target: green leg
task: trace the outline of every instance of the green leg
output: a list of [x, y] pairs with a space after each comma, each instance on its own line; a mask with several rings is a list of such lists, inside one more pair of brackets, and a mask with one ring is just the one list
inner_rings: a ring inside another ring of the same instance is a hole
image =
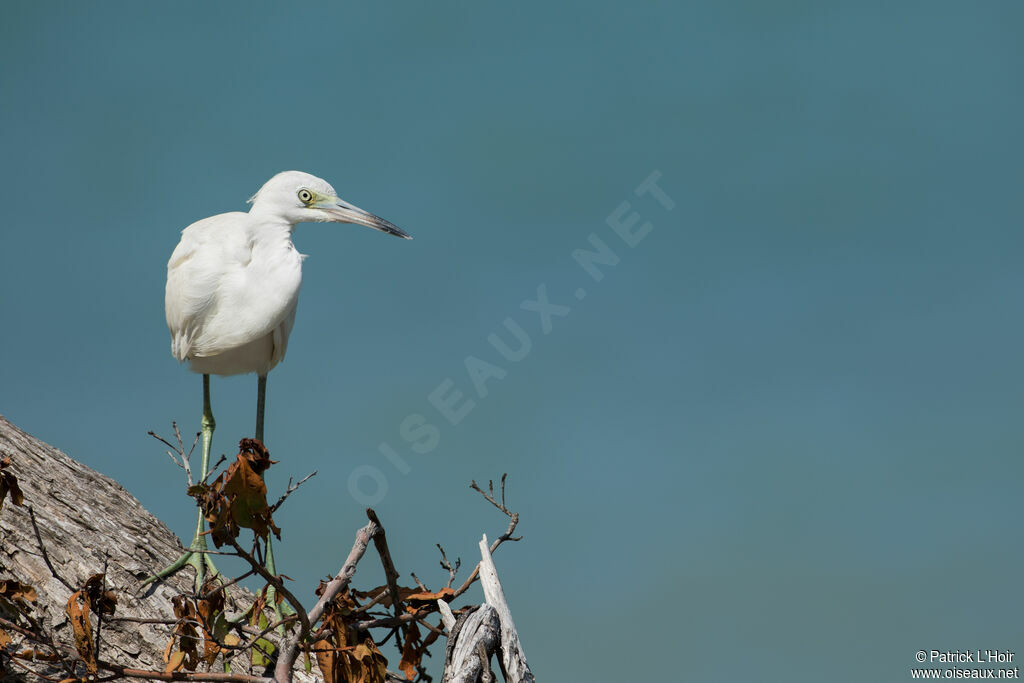
[[[215, 577], [218, 573], [211, 556], [206, 553], [208, 548], [206, 537], [203, 533], [205, 529], [205, 522], [201, 509], [197, 517], [196, 531], [190, 548], [193, 552], [191, 564], [197, 569], [197, 588], [201, 588], [204, 579], [205, 569], [209, 569], [210, 575]], [[216, 425], [211, 406], [210, 395], [210, 380], [209, 375], [203, 374], [203, 415], [201, 424], [202, 428], [203, 442], [200, 482], [205, 482], [209, 472], [209, 464], [213, 433]]]
[[[168, 577], [187, 565], [192, 566], [196, 572], [195, 588], [198, 594], [204, 583], [207, 569], [213, 577], [219, 574], [211, 558], [207, 553], [208, 547], [206, 537], [203, 533], [205, 529], [203, 514], [200, 509], [193, 540], [187, 551], [180, 556], [169, 566], [145, 580], [140, 587], [144, 587], [160, 579]], [[204, 482], [208, 473], [210, 452], [215, 424], [210, 401], [210, 382], [209, 375], [203, 374], [203, 398], [204, 406], [201, 424], [203, 445], [200, 480]]]
[[[268, 586], [266, 595], [268, 604], [272, 607], [277, 620], [281, 620], [286, 615], [292, 615], [296, 612], [287, 601], [278, 604], [276, 598], [276, 589], [272, 586]], [[269, 574], [276, 576], [277, 574], [273, 551], [272, 537], [268, 534], [266, 545], [266, 552], [264, 565]], [[278, 628], [280, 634], [284, 635], [284, 627], [282, 626]]]
[[[261, 374], [258, 378], [257, 393], [257, 410], [255, 438], [262, 443], [264, 439], [264, 427], [266, 388], [267, 377]], [[278, 621], [286, 614], [291, 615], [295, 612], [287, 602], [277, 605], [276, 596], [276, 589], [272, 586], [268, 586], [267, 595], [267, 602], [272, 608]], [[268, 535], [266, 546], [266, 552], [264, 566], [271, 575], [277, 575], [273, 551], [272, 537]], [[279, 631], [283, 635], [284, 629], [280, 626]]]

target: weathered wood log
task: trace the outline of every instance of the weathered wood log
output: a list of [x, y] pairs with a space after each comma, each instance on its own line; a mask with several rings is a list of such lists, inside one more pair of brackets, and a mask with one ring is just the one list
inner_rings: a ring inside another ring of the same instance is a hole
[[484, 604], [462, 614], [449, 629], [443, 683], [476, 683], [482, 679], [489, 670], [490, 655], [495, 652], [500, 641], [500, 623], [497, 612], [491, 606]]
[[486, 535], [484, 535], [480, 543], [481, 554], [480, 573], [480, 580], [487, 604], [494, 608], [500, 621], [501, 630], [500, 661], [506, 683], [534, 683], [534, 677], [529, 667], [500, 582], [490, 551]]
[[[56, 574], [77, 590], [89, 576], [106, 571], [107, 587], [115, 589], [118, 601], [116, 615], [105, 619], [101, 632], [100, 654], [102, 659], [133, 668], [164, 670], [163, 652], [169, 638], [169, 626], [144, 621], [173, 619], [170, 599], [175, 594], [189, 590], [192, 576], [184, 571], [155, 587], [150, 595], [134, 596], [139, 579], [174, 560], [184, 550], [178, 538], [120, 485], [31, 436], [0, 416], [0, 454], [12, 457], [12, 469], [24, 494], [24, 506], [18, 508], [8, 498], [0, 513], [0, 578], [15, 578], [34, 587], [38, 594], [35, 610], [52, 629], [58, 643], [74, 651], [72, 634], [64, 609], [72, 591], [54, 576], [43, 555], [43, 547]], [[60, 676], [59, 670], [51, 669], [50, 674]]]
[[485, 534], [481, 542], [480, 580], [486, 603], [463, 613], [457, 620], [445, 601], [437, 601], [443, 622], [449, 633], [446, 654], [443, 683], [491, 683], [494, 679], [489, 667], [490, 656], [497, 654], [506, 683], [534, 683], [534, 677], [528, 666], [490, 551]]

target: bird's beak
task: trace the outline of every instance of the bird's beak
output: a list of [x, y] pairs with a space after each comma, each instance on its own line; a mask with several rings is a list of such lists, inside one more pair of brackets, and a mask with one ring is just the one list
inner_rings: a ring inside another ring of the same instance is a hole
[[386, 220], [335, 197], [330, 197], [315, 205], [326, 212], [332, 221], [357, 224], [365, 226], [405, 239], [413, 239], [410, 235], [390, 222]]

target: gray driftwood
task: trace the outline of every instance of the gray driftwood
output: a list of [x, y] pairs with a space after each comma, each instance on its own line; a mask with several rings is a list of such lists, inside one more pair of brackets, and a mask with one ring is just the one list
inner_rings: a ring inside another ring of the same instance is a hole
[[501, 654], [500, 661], [505, 679], [507, 683], [534, 683], [534, 677], [529, 667], [500, 582], [490, 551], [486, 534], [479, 543], [481, 551], [480, 580], [486, 603], [494, 608], [500, 621], [501, 629]]
[[489, 672], [489, 662], [491, 654], [497, 650], [500, 640], [500, 622], [496, 611], [491, 606], [484, 604], [462, 614], [450, 629], [446, 653], [444, 683], [477, 683]]
[[457, 621], [446, 602], [437, 601], [443, 622], [449, 633], [446, 653], [444, 683], [489, 683], [494, 680], [489, 668], [491, 654], [497, 654], [506, 683], [534, 683], [534, 677], [528, 666], [490, 551], [485, 534], [481, 542], [480, 580], [486, 602], [469, 612], [464, 612]]
[[[80, 588], [88, 577], [106, 570], [108, 586], [119, 588], [116, 615], [106, 620], [101, 629], [101, 658], [119, 665], [164, 671], [162, 655], [168, 639], [168, 626], [127, 621], [123, 618], [166, 619], [172, 615], [171, 596], [189, 590], [192, 576], [184, 571], [158, 587], [148, 596], [135, 597], [122, 589], [137, 587], [140, 578], [174, 560], [183, 550], [178, 538], [115, 481], [73, 460], [60, 451], [28, 435], [0, 416], [0, 456], [9, 455], [13, 461], [13, 470], [24, 493], [24, 507], [16, 507], [8, 497], [0, 514], [0, 578], [16, 578], [35, 587], [38, 594], [36, 609], [57, 636], [58, 643], [73, 651], [73, 636], [63, 609], [72, 591], [53, 575], [40, 550], [40, 540], [56, 573], [74, 588]], [[37, 538], [30, 511], [34, 513]]]

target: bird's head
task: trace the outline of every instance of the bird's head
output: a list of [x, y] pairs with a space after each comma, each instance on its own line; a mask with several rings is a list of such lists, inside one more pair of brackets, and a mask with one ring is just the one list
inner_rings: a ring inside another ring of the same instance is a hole
[[303, 222], [342, 222], [362, 225], [406, 239], [412, 239], [410, 235], [388, 221], [346, 202], [338, 197], [331, 185], [324, 180], [307, 173], [296, 171], [286, 171], [273, 176], [249, 201], [252, 205], [249, 213], [269, 215], [282, 218], [292, 225]]

